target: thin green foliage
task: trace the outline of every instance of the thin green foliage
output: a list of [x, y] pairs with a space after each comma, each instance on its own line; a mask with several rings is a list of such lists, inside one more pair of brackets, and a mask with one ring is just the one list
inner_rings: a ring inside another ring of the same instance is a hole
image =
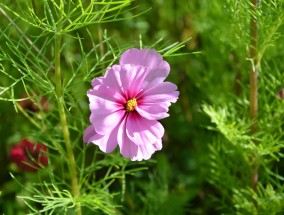
[[[42, 5], [38, 5], [38, 8], [43, 7], [44, 17], [40, 17], [36, 12], [36, 8], [33, 8], [33, 5], [30, 5], [30, 2], [26, 2], [25, 8], [26, 6], [29, 10], [24, 12], [26, 16], [22, 16], [5, 5], [1, 4], [0, 5], [7, 10], [30, 25], [48, 32], [56, 32], [56, 26], [62, 22], [63, 24], [62, 32], [67, 33], [86, 26], [88, 25], [108, 22], [121, 21], [127, 19], [119, 17], [124, 13], [125, 8], [128, 7], [133, 0], [113, 1], [93, 1], [89, 2], [89, 1], [80, 0], [77, 2], [70, 1], [64, 2], [64, 7], [59, 6], [62, 4], [63, 6], [63, 1], [53, 1], [44, 0]], [[133, 18], [141, 14], [137, 14], [131, 18]], [[59, 14], [63, 14], [60, 18]]]
[[[27, 182], [23, 182], [15, 176], [11, 176], [22, 188], [16, 195], [28, 206], [27, 214], [45, 214], [94, 213], [115, 214], [120, 204], [116, 196], [123, 200], [126, 192], [126, 182], [129, 177], [134, 177], [142, 171], [147, 169], [142, 162], [136, 165], [132, 165], [117, 152], [112, 155], [104, 155], [94, 146], [85, 147], [81, 136], [87, 125], [86, 111], [88, 105], [85, 98], [86, 90], [90, 87], [90, 83], [93, 78], [103, 74], [107, 68], [116, 62], [123, 51], [130, 47], [130, 45], [120, 45], [105, 29], [100, 36], [93, 33], [99, 23], [113, 22], [133, 18], [148, 11], [146, 10], [127, 17], [126, 14], [137, 8], [136, 6], [131, 7], [131, 0], [119, 1], [46, 1], [33, 3], [29, 1], [22, 1], [18, 10], [14, 10], [4, 3], [0, 4], [0, 10], [11, 24], [1, 29], [0, 41], [6, 41], [0, 50], [0, 72], [3, 77], [0, 81], [1, 87], [0, 100], [13, 102], [16, 109], [30, 122], [28, 135], [48, 146], [48, 165], [39, 171], [37, 177]], [[155, 48], [165, 56], [172, 56], [183, 47], [186, 42], [170, 44], [166, 43], [157, 48], [157, 43], [150, 47]], [[38, 113], [26, 110], [20, 105], [19, 101], [30, 101], [40, 109]], [[48, 111], [43, 108], [41, 102], [41, 97], [47, 97]], [[79, 191], [79, 196], [74, 191], [74, 185]], [[24, 92], [28, 96], [24, 98], [19, 98]], [[74, 156], [75, 168], [71, 158], [72, 152]], [[64, 128], [62, 122], [62, 115], [66, 123]], [[74, 51], [68, 47], [78, 47]], [[38, 11], [42, 6], [42, 14]], [[70, 145], [66, 144], [67, 140], [70, 140]], [[58, 73], [60, 68], [62, 75]], [[77, 177], [75, 182], [73, 177]], [[59, 124], [59, 115], [61, 120]]]
[[[244, 55], [250, 44], [250, 40], [255, 40], [250, 35], [249, 26], [250, 20], [254, 18], [258, 21], [257, 62], [259, 68], [258, 103], [259, 108], [257, 122], [251, 121], [248, 116], [248, 84], [241, 85], [242, 94], [237, 90], [238, 97], [232, 93], [233, 88], [228, 92], [231, 96], [220, 102], [216, 98], [214, 105], [206, 104], [202, 106], [202, 110], [209, 118], [213, 124], [206, 127], [217, 133], [217, 138], [213, 138], [209, 146], [210, 156], [208, 181], [214, 186], [221, 197], [211, 196], [212, 200], [220, 205], [219, 210], [229, 214], [277, 214], [284, 209], [281, 183], [283, 176], [278, 170], [278, 162], [283, 162], [283, 120], [281, 120], [283, 113], [283, 104], [281, 100], [277, 99], [276, 94], [283, 84], [283, 76], [282, 67], [273, 56], [275, 44], [279, 43], [283, 33], [283, 2], [277, 1], [260, 1], [256, 11], [250, 1], [227, 1], [226, 7], [231, 24], [230, 32], [234, 33], [232, 37], [220, 38], [221, 41], [225, 42], [224, 46], [233, 48], [227, 54], [235, 53], [231, 65], [238, 75], [239, 81], [247, 81], [250, 61], [245, 64], [245, 60], [253, 61]], [[253, 123], [257, 123], [258, 131], [252, 135], [250, 128]], [[255, 189], [254, 183], [258, 183]], [[221, 93], [217, 95], [224, 97]]]

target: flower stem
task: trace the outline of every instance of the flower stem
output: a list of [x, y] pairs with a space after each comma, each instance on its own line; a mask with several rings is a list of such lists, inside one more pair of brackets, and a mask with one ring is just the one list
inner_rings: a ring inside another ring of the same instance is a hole
[[[258, 0], [251, 0], [252, 8], [250, 28], [251, 39], [249, 52], [249, 56], [252, 61], [250, 72], [250, 117], [253, 122], [252, 126], [251, 127], [251, 133], [252, 135], [256, 133], [257, 131], [257, 126], [258, 104], [258, 70], [259, 62], [257, 50], [258, 32], [257, 12]], [[252, 187], [255, 191], [256, 190], [258, 181], [258, 178], [257, 155], [253, 155], [252, 168]]]
[[250, 116], [251, 118], [254, 122], [251, 128], [251, 132], [254, 133], [257, 131], [257, 122], [258, 102], [258, 71], [257, 48], [258, 30], [256, 14], [257, 0], [251, 0], [251, 1], [253, 5], [254, 12], [251, 18], [251, 41], [249, 53], [250, 57], [252, 60], [252, 64], [250, 72]]
[[17, 101], [16, 104], [17, 109], [19, 109], [22, 114], [35, 126], [39, 129], [42, 129], [42, 126], [38, 123], [31, 117], [29, 115], [21, 106]]
[[[68, 160], [68, 166], [70, 173], [72, 188], [72, 193], [75, 200], [80, 194], [77, 175], [75, 158], [74, 155], [70, 138], [70, 134], [69, 129], [67, 123], [66, 115], [64, 105], [64, 96], [62, 87], [61, 76], [61, 65], [60, 61], [61, 53], [62, 25], [60, 21], [57, 26], [57, 31], [55, 37], [55, 78], [56, 92], [57, 102], [60, 119], [61, 126], [63, 134]], [[81, 215], [81, 212], [80, 205], [76, 204], [76, 213], [77, 215]]]

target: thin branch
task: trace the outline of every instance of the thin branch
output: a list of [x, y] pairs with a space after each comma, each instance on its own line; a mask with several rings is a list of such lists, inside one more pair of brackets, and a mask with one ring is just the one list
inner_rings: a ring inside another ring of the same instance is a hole
[[[258, 25], [257, 14], [258, 0], [251, 0], [252, 8], [250, 28], [251, 39], [249, 52], [249, 56], [251, 60], [250, 81], [250, 117], [253, 122], [252, 126], [251, 127], [251, 133], [252, 135], [256, 133], [257, 132], [257, 128], [258, 104], [258, 72], [259, 62], [257, 49], [258, 41]], [[258, 163], [258, 158], [257, 154], [253, 154], [252, 167], [252, 177], [251, 179], [252, 187], [256, 192], [258, 181], [258, 168], [257, 161]]]
[[250, 73], [250, 117], [254, 122], [251, 129], [252, 134], [254, 134], [257, 130], [257, 124], [258, 104], [258, 64], [259, 64], [257, 56], [257, 50], [258, 30], [257, 17], [256, 12], [258, 1], [259, 0], [250, 0], [253, 5], [253, 11], [251, 19], [251, 27], [250, 25], [251, 31], [251, 40], [249, 52], [249, 56], [252, 61]]
[[0, 11], [7, 20], [9, 20], [9, 21], [15, 28], [23, 37], [32, 48], [43, 57], [44, 61], [49, 65], [52, 71], [54, 71], [54, 67], [51, 62], [50, 62], [46, 56], [42, 55], [42, 53], [41, 53], [39, 48], [32, 42], [30, 38], [25, 35], [25, 34], [18, 26], [8, 15], [0, 6]]
[[[57, 31], [55, 39], [55, 47], [54, 51], [55, 61], [55, 76], [56, 94], [59, 114], [61, 125], [63, 135], [68, 159], [68, 165], [70, 173], [72, 190], [73, 196], [75, 200], [79, 197], [80, 193], [77, 174], [75, 157], [74, 154], [70, 137], [70, 132], [68, 127], [66, 115], [64, 105], [64, 93], [62, 88], [62, 84], [61, 63], [60, 59], [61, 57], [61, 51], [62, 29], [62, 22], [59, 22], [57, 26]], [[81, 215], [81, 210], [80, 205], [76, 202], [76, 206], [75, 210], [77, 215]], [[63, 11], [63, 1], [60, 1], [60, 11]], [[62, 12], [61, 15], [62, 17]]]

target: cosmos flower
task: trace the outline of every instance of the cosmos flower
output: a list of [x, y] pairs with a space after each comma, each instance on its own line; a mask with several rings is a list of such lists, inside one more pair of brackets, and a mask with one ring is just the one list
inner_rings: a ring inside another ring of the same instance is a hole
[[169, 116], [168, 109], [172, 102], [176, 102], [178, 97], [179, 93], [175, 84], [168, 82], [164, 82], [170, 71], [170, 67], [168, 63], [163, 60], [162, 56], [152, 49], [150, 50], [144, 49], [140, 50], [136, 49], [129, 49], [122, 54], [119, 65], [114, 65], [108, 69], [103, 77], [95, 78], [92, 81], [93, 88], [86, 92], [89, 98], [91, 114], [90, 119], [91, 125], [85, 130], [84, 137], [84, 141], [88, 143], [92, 142], [96, 145], [104, 152], [108, 153], [114, 150], [118, 145], [121, 153], [124, 157], [129, 158], [134, 161], [148, 160], [154, 152], [162, 149], [162, 138], [164, 134], [164, 127], [157, 121]]
[[15, 163], [16, 163], [17, 166], [23, 170], [28, 171], [35, 172], [40, 168], [43, 166], [47, 166], [48, 162], [48, 159], [46, 154], [47, 148], [45, 145], [41, 144], [36, 144], [32, 142], [27, 139], [22, 139], [19, 143], [13, 146], [10, 151], [10, 160]]

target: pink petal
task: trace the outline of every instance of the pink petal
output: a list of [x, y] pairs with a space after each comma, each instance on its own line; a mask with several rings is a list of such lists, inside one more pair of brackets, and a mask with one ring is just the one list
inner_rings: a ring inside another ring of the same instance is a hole
[[149, 85], [155, 84], [163, 82], [168, 75], [170, 70], [170, 66], [167, 62], [162, 59], [164, 58], [153, 49], [149, 50], [147, 49], [143, 49], [139, 50], [134, 48], [126, 51], [121, 55], [120, 62], [121, 65], [126, 64], [143, 65], [141, 66], [149, 67], [150, 70], [145, 79], [144, 85], [143, 89]]
[[104, 77], [96, 77], [98, 78], [94, 78], [91, 83], [94, 88], [96, 86], [102, 84], [103, 78]]
[[125, 114], [125, 111], [123, 110], [119, 110], [117, 111], [112, 113], [108, 115], [103, 115], [99, 116], [94, 113], [91, 113], [90, 120], [90, 121], [93, 125], [97, 133], [102, 135], [109, 134], [115, 127], [121, 121]]
[[[146, 160], [150, 159], [154, 152], [161, 149], [161, 147], [160, 145], [155, 143], [155, 144], [140, 145], [136, 146], [139, 148], [138, 149], [136, 154], [131, 156], [130, 159], [133, 161], [139, 161]], [[134, 145], [136, 145], [135, 143]]]
[[93, 125], [91, 125], [87, 127], [84, 133], [84, 137], [83, 138], [84, 142], [86, 142], [88, 144], [95, 139], [96, 132], [95, 131]]
[[105, 76], [105, 78], [104, 83], [110, 87], [111, 87], [121, 94], [128, 99], [135, 97], [140, 90], [144, 82], [144, 80], [149, 70], [145, 67], [138, 65], [133, 65], [128, 64], [124, 65], [116, 65], [109, 69]]
[[131, 158], [131, 160], [137, 155], [138, 151], [138, 146], [132, 142], [130, 140], [127, 136], [126, 133], [125, 129], [126, 125], [126, 118], [128, 117], [125, 117], [122, 121], [118, 129], [117, 141], [120, 148], [120, 152], [123, 156], [127, 158]]
[[110, 153], [111, 152], [116, 148], [117, 144], [118, 144], [116, 139], [118, 130], [118, 125], [117, 127], [113, 129], [111, 133], [104, 135], [97, 134], [93, 135], [91, 142], [94, 144], [99, 146], [100, 150], [106, 153]]
[[167, 94], [177, 90], [177, 86], [174, 84], [170, 82], [164, 82], [157, 84], [150, 88], [148, 88], [142, 91], [139, 95], [141, 97], [149, 95], [163, 94]]
[[131, 160], [136, 161], [134, 160], [140, 161], [144, 159], [145, 160], [147, 160], [151, 158], [152, 154], [156, 151], [152, 144], [148, 144], [144, 145], [139, 145], [138, 148], [138, 152], [136, 156], [132, 158], [134, 159]]
[[143, 117], [136, 113], [130, 113], [127, 118], [126, 125], [126, 132], [129, 139], [136, 144], [139, 145], [153, 144], [154, 143], [159, 139], [161, 139], [164, 134], [164, 129], [162, 125], [157, 121], [153, 120], [149, 120]]
[[124, 108], [123, 104], [118, 103], [114, 102], [98, 97], [94, 96], [89, 94], [90, 108], [91, 111], [94, 117], [95, 116], [108, 115], [119, 110], [123, 110]]
[[125, 92], [127, 92], [128, 99], [134, 98], [138, 94], [141, 89], [144, 82], [145, 78], [149, 71], [146, 67], [128, 64], [124, 65], [122, 65], [121, 76], [121, 78]]
[[179, 92], [177, 91], [173, 91], [173, 92], [165, 94], [158, 94], [143, 96], [144, 97], [140, 100], [142, 104], [147, 103], [153, 104], [158, 103], [168, 103], [166, 104], [170, 105], [170, 102], [174, 102], [173, 103], [177, 101], [179, 94]]
[[[133, 161], [137, 160], [138, 148], [138, 146], [132, 142], [130, 141], [128, 137], [126, 137], [122, 140], [124, 141], [120, 144], [120, 153], [124, 156], [122, 157], [129, 158]], [[140, 160], [142, 160], [141, 158]]]
[[137, 145], [131, 141], [125, 131], [126, 123], [126, 117], [121, 124], [118, 130], [118, 143], [120, 147], [120, 152], [124, 157], [129, 158], [133, 161], [135, 161], [148, 160], [156, 150], [160, 150], [157, 148], [162, 148], [155, 144]]
[[91, 100], [91, 98], [97, 97], [110, 101], [118, 103], [122, 103], [126, 102], [126, 101], [122, 95], [117, 91], [116, 90], [111, 88], [104, 85], [99, 85], [90, 90], [88, 90], [87, 94], [89, 98], [90, 102]]
[[162, 143], [161, 139], [159, 140], [157, 140], [157, 142], [153, 144], [142, 145], [138, 145], [138, 150], [136, 155], [132, 157], [131, 158], [132, 161], [139, 161], [146, 160], [150, 159], [154, 152], [162, 149]]
[[103, 83], [107, 88], [111, 88], [114, 91], [122, 95], [123, 95], [123, 92], [121, 88], [122, 88], [122, 84], [120, 79], [121, 73], [120, 75], [121, 67], [120, 65], [113, 65], [112, 67], [108, 68], [104, 76]]
[[152, 120], [158, 120], [163, 119], [169, 116], [170, 115], [166, 112], [168, 111], [168, 107], [163, 107], [158, 104], [142, 104], [137, 106], [136, 105], [135, 109], [140, 115], [147, 119]]
[[153, 145], [156, 150], [157, 151], [162, 149], [162, 139], [158, 139], [160, 140], [157, 140], [157, 142], [153, 144]]
[[135, 107], [136, 111], [142, 116], [150, 120], [157, 120], [165, 118], [169, 116], [168, 111], [168, 107], [170, 106], [171, 102], [175, 102], [178, 98], [179, 92], [174, 90], [178, 89], [177, 88], [174, 84], [168, 82], [164, 82], [157, 85], [145, 91], [141, 92], [138, 98], [139, 98], [138, 106]]

